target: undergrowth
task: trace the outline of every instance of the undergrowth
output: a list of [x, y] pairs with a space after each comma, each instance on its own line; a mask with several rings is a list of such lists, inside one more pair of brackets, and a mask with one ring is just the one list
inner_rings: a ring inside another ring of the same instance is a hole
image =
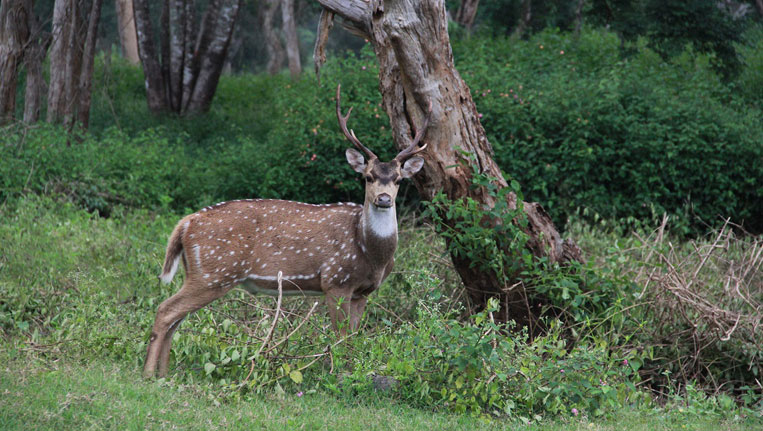
[[[313, 300], [286, 299], [272, 339], [264, 345], [265, 335], [274, 322], [274, 298], [253, 298], [239, 290], [188, 317], [174, 337], [171, 380], [199, 387], [221, 402], [252, 399], [271, 393], [327, 393], [347, 401], [365, 397], [389, 397], [412, 407], [533, 421], [554, 417], [611, 417], [624, 408], [650, 411], [660, 408], [647, 390], [641, 373], [647, 350], [621, 348], [611, 336], [590, 331], [572, 344], [560, 321], [547, 320], [548, 333], [530, 340], [526, 334], [495, 322], [496, 303], [463, 320], [462, 291], [445, 259], [440, 263], [431, 256], [446, 256], [446, 248], [431, 230], [409, 226], [402, 230], [400, 255], [409, 260], [371, 298], [361, 333], [343, 339], [332, 331], [321, 305], [311, 312]], [[52, 198], [29, 196], [11, 208], [0, 208], [0, 324], [8, 350], [46, 360], [85, 364], [95, 361], [111, 361], [139, 374], [156, 306], [179, 286], [180, 280], [167, 287], [156, 280], [167, 235], [177, 218], [173, 214], [117, 209], [108, 220]], [[739, 407], [726, 395], [707, 396], [693, 386], [665, 386], [674, 389], [661, 401], [685, 406], [697, 415], [753, 420], [760, 412], [756, 393]], [[585, 238], [600, 239], [591, 232]], [[414, 264], [432, 260], [432, 265]]]

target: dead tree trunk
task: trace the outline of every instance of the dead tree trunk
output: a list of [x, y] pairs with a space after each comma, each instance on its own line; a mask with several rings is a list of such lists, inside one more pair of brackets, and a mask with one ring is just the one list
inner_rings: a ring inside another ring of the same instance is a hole
[[281, 69], [284, 62], [285, 56], [284, 48], [276, 31], [274, 25], [274, 21], [279, 4], [279, 0], [266, 0], [262, 17], [263, 21], [263, 33], [265, 38], [268, 55], [268, 62], [266, 68], [268, 73], [272, 75], [278, 73]]
[[151, 23], [148, 0], [133, 0], [134, 16], [138, 39], [138, 47], [146, 81], [146, 91], [149, 108], [154, 113], [172, 112], [182, 115], [208, 111], [217, 86], [242, 0], [211, 0], [201, 20], [201, 27], [196, 31], [196, 8], [191, 0], [164, 0], [160, 21], [162, 29], [160, 40], [161, 58], [158, 54]]
[[[494, 197], [484, 189], [472, 187], [470, 170], [464, 167], [464, 158], [458, 148], [470, 153], [475, 159], [480, 171], [494, 178], [497, 186], [506, 187], [507, 183], [492, 157], [493, 151], [482, 126], [468, 87], [455, 69], [447, 28], [446, 12], [442, 0], [392, 0], [368, 3], [362, 0], [317, 0], [324, 8], [342, 17], [372, 43], [380, 66], [379, 78], [383, 102], [390, 119], [395, 144], [401, 150], [409, 145], [415, 124], [421, 124], [426, 107], [431, 101], [432, 115], [425, 139], [429, 146], [422, 154], [426, 161], [424, 168], [413, 180], [423, 199], [432, 199], [440, 190], [453, 200], [469, 197], [490, 207], [495, 205]], [[512, 318], [521, 324], [533, 324], [535, 318], [526, 305], [523, 296], [507, 288], [495, 275], [470, 266], [470, 261], [453, 257], [453, 262], [473, 300], [478, 304], [486, 304], [488, 298], [499, 296], [502, 301], [502, 319]], [[523, 208], [529, 223], [526, 229], [531, 238], [527, 246], [536, 257], [545, 256], [553, 263], [580, 259], [580, 250], [571, 240], [563, 241], [548, 215], [538, 203], [525, 202]], [[509, 207], [517, 208], [516, 195], [510, 194], [508, 198]]]
[[115, 0], [117, 18], [118, 32], [123, 56], [132, 64], [138, 64], [140, 60], [138, 53], [137, 38], [133, 10], [133, 0]]
[[455, 20], [460, 24], [470, 30], [472, 28], [476, 15], [478, 8], [479, 0], [462, 0], [456, 14]]
[[286, 43], [286, 52], [289, 68], [292, 78], [297, 78], [301, 72], [301, 62], [299, 48], [299, 42], [295, 19], [294, 0], [282, 0], [281, 8], [282, 16], [282, 29]]
[[23, 58], [24, 46], [29, 38], [28, 16], [32, 13], [32, 2], [25, 0], [5, 0], [0, 5], [0, 126], [12, 120], [15, 113], [18, 70]]

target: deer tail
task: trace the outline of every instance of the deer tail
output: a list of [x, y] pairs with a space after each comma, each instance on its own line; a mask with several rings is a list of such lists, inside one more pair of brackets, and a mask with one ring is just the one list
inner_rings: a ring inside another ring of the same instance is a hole
[[182, 237], [189, 224], [189, 221], [184, 219], [176, 226], [171, 235], [168, 242], [162, 273], [159, 277], [164, 284], [169, 284], [172, 280], [177, 270], [183, 250]]

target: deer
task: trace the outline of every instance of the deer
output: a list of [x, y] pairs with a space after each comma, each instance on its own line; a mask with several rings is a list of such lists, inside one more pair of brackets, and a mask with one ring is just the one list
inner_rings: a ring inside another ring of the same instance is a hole
[[426, 144], [418, 147], [431, 117], [431, 106], [410, 144], [389, 162], [383, 162], [346, 127], [352, 108], [342, 115], [340, 98], [341, 84], [336, 91], [336, 110], [339, 126], [344, 135], [357, 149], [348, 148], [345, 153], [348, 165], [365, 178], [365, 198], [362, 206], [354, 203], [314, 204], [282, 200], [246, 199], [224, 202], [209, 206], [180, 220], [169, 237], [162, 272], [159, 277], [163, 283], [170, 284], [182, 260], [185, 276], [181, 289], [158, 306], [148, 345], [143, 374], [145, 378], [166, 376], [173, 335], [184, 318], [223, 296], [237, 286], [252, 294], [306, 296], [324, 296], [332, 328], [344, 336], [347, 330], [357, 331], [370, 294], [377, 289], [392, 271], [398, 240], [398, 228], [395, 201], [401, 180], [411, 177], [422, 169], [424, 158], [415, 155], [426, 149]]

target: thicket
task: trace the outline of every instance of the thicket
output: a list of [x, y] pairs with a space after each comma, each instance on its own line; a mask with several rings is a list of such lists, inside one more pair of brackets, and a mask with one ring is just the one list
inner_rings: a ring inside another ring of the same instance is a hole
[[[528, 200], [541, 202], [558, 224], [564, 224], [568, 215], [578, 209], [607, 218], [648, 220], [664, 212], [673, 216], [676, 232], [697, 233], [727, 217], [753, 231], [763, 230], [763, 145], [763, 112], [759, 97], [763, 82], [760, 60], [761, 45], [750, 31], [747, 43], [737, 45], [743, 64], [737, 81], [724, 81], [712, 66], [713, 56], [688, 48], [668, 62], [650, 48], [646, 39], [634, 43], [635, 55], [625, 56], [615, 33], [586, 28], [579, 37], [549, 29], [523, 42], [476, 37], [453, 42], [456, 64], [472, 90], [499, 164], [506, 173], [520, 183]], [[201, 118], [152, 117], [147, 113], [141, 71], [104, 56], [98, 60], [90, 132], [70, 138], [60, 129], [43, 126], [5, 128], [0, 143], [0, 199], [6, 200], [29, 191], [61, 191], [88, 208], [107, 214], [114, 203], [150, 208], [167, 207], [180, 212], [219, 200], [256, 196], [321, 202], [362, 199], [361, 184], [345, 166], [343, 151], [347, 144], [337, 130], [332, 98], [336, 83], [342, 82], [348, 105], [354, 106], [351, 128], [383, 158], [393, 153], [386, 115], [379, 104], [376, 63], [369, 49], [357, 56], [332, 57], [322, 72], [321, 85], [310, 73], [293, 82], [284, 76], [236, 75], [222, 79], [211, 113]], [[416, 198], [404, 188], [402, 197]]]

